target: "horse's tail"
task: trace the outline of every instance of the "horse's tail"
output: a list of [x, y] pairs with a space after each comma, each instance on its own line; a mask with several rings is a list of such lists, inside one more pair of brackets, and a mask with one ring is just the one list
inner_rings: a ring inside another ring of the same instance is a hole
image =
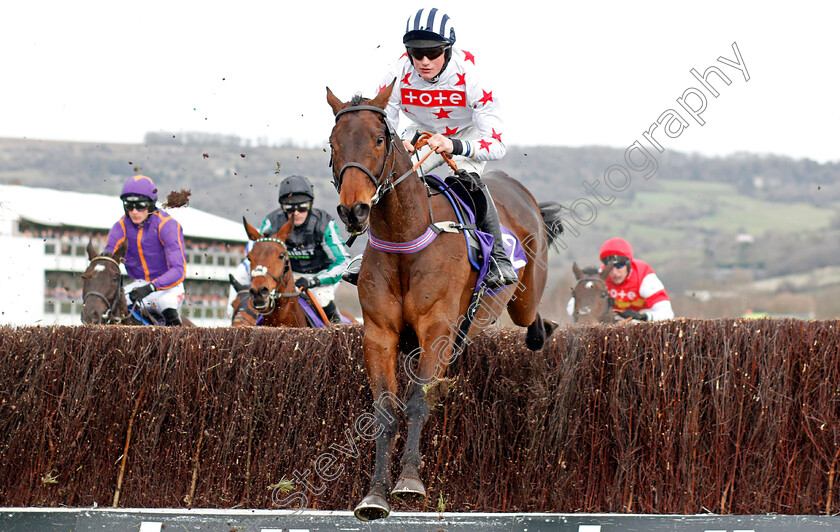
[[544, 202], [538, 204], [545, 226], [547, 233], [547, 244], [554, 247], [558, 251], [558, 246], [556, 239], [562, 234], [563, 230], [561, 219], [561, 213], [563, 206], [557, 202]]

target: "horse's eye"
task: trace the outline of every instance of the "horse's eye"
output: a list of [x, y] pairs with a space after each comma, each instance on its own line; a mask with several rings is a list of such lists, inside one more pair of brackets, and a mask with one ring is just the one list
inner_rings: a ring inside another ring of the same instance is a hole
[[382, 135], [378, 137], [376, 141], [376, 145], [378, 146], [382, 145], [385, 141], [385, 139], [384, 135]]

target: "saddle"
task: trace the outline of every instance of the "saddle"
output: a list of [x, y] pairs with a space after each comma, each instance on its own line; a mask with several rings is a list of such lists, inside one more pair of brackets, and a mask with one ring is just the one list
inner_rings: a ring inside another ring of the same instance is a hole
[[128, 315], [125, 317], [132, 317], [137, 321], [144, 325], [156, 325], [161, 326], [165, 325], [165, 319], [161, 313], [144, 305], [130, 304], [128, 307]]
[[[432, 174], [427, 174], [422, 178], [429, 188], [447, 198], [455, 211], [458, 220], [453, 226], [450, 222], [450, 230], [442, 226], [447, 222], [438, 222], [438, 226], [442, 231], [453, 232], [463, 231], [467, 245], [470, 264], [479, 272], [475, 290], [480, 288], [488, 269], [494, 239], [492, 235], [478, 230], [477, 224], [486, 216], [487, 207], [484, 194], [476, 187], [467, 188], [468, 180], [452, 176], [441, 178]], [[527, 257], [521, 244], [515, 235], [504, 225], [500, 223], [504, 248], [515, 270], [522, 268], [527, 262]]]
[[[309, 326], [313, 328], [322, 328], [327, 326], [319, 314], [309, 301], [304, 297], [300, 297], [298, 300], [302, 308], [304, 309]], [[351, 323], [342, 313], [341, 320], [343, 324], [349, 324]]]

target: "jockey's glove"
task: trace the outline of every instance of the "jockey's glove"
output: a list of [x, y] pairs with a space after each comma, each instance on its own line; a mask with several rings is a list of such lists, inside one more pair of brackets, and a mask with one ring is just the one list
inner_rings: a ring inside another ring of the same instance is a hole
[[138, 287], [134, 289], [129, 293], [129, 297], [133, 303], [136, 303], [155, 291], [155, 286], [151, 283], [146, 285]]
[[648, 321], [649, 319], [648, 314], [630, 309], [626, 309], [618, 314], [623, 318], [629, 318], [640, 321]]
[[299, 289], [304, 290], [314, 288], [321, 285], [321, 281], [317, 278], [313, 278], [309, 279], [304, 277], [301, 277], [295, 280], [295, 284]]

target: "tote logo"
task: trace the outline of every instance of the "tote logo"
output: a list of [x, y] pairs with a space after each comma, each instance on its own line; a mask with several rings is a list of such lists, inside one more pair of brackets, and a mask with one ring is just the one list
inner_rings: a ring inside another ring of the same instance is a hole
[[466, 107], [466, 101], [465, 92], [461, 91], [438, 90], [430, 91], [424, 91], [405, 88], [401, 88], [402, 104], [426, 107], [436, 107], [440, 106], [457, 107]]

